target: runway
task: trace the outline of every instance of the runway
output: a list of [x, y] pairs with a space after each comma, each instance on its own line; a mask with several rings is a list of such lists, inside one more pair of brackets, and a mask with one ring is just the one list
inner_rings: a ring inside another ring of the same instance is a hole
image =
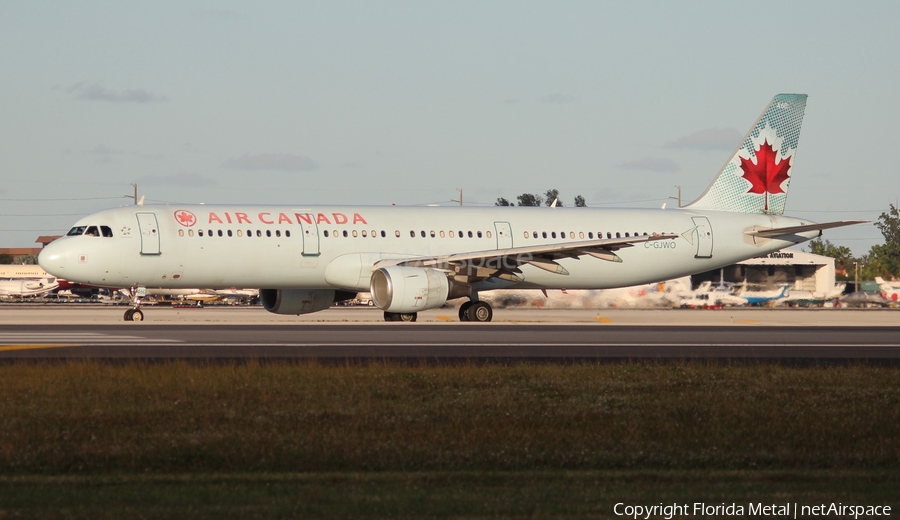
[[[900, 311], [820, 311], [770, 310], [748, 311], [576, 311], [541, 311], [536, 322], [532, 312], [502, 311], [509, 321], [479, 324], [453, 322], [440, 318], [448, 312], [423, 314], [421, 323], [383, 323], [378, 311], [337, 309], [300, 318], [275, 316], [249, 309], [150, 309], [147, 318], [158, 320], [141, 323], [120, 322], [122, 308], [55, 308], [0, 309], [0, 359], [10, 361], [17, 359], [192, 360], [256, 359], [269, 361], [288, 360], [359, 360], [538, 361], [610, 361], [634, 359], [682, 360], [686, 359], [848, 361], [900, 364]], [[308, 322], [310, 316], [332, 321]], [[367, 319], [350, 320], [361, 315]]]

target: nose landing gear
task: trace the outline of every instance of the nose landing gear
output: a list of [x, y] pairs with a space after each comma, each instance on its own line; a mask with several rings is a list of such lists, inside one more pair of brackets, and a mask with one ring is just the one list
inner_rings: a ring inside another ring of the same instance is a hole
[[124, 321], [140, 322], [144, 320], [144, 315], [140, 308], [143, 299], [146, 295], [146, 287], [140, 287], [136, 288], [132, 287], [130, 291], [133, 308], [125, 311], [124, 316]]

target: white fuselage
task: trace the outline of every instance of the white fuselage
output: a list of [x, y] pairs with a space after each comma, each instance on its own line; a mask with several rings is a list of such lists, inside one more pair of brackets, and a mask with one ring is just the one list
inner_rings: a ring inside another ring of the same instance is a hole
[[65, 236], [48, 245], [40, 255], [40, 265], [53, 275], [82, 283], [111, 287], [212, 288], [251, 287], [255, 288], [367, 290], [372, 268], [377, 262], [404, 258], [435, 257], [460, 253], [660, 233], [678, 234], [679, 238], [641, 243], [617, 250], [621, 264], [587, 256], [557, 260], [570, 274], [555, 274], [528, 264], [521, 267], [521, 282], [490, 279], [475, 285], [477, 291], [511, 287], [534, 288], [601, 289], [655, 282], [705, 271], [788, 247], [820, 235], [816, 230], [777, 239], [752, 238], [745, 230], [803, 225], [809, 221], [781, 216], [677, 209], [627, 209], [491, 207], [487, 208], [409, 207], [195, 206], [130, 206], [98, 212], [79, 221], [76, 226], [102, 226], [112, 230], [112, 236], [92, 235]]

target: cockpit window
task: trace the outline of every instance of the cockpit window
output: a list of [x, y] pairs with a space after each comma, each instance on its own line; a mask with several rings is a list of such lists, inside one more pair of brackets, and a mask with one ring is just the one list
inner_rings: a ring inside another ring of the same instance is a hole
[[100, 235], [97, 226], [89, 226], [85, 232], [84, 234], [87, 236], [92, 236], [99, 237]]
[[108, 226], [100, 226], [100, 229], [103, 237], [113, 237], [113, 233], [110, 227]]
[[77, 226], [72, 228], [71, 228], [67, 234], [67, 236], [76, 236], [84, 234], [85, 230], [86, 230], [86, 226]]

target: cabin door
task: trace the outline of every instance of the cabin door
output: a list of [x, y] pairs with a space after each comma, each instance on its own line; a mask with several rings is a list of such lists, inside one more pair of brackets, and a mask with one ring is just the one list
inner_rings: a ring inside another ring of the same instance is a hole
[[497, 249], [508, 249], [513, 247], [513, 245], [510, 224], [507, 222], [494, 222], [497, 238]]
[[318, 229], [314, 214], [307, 214], [311, 217], [309, 223], [303, 219], [299, 219], [303, 235], [303, 242], [302, 257], [316, 257], [320, 254]]
[[160, 255], [160, 239], [157, 219], [155, 213], [136, 213], [140, 231], [141, 241], [141, 255]]
[[691, 217], [696, 227], [695, 232], [695, 242], [697, 246], [695, 258], [711, 258], [713, 249], [713, 240], [712, 229], [709, 220], [705, 217]]

